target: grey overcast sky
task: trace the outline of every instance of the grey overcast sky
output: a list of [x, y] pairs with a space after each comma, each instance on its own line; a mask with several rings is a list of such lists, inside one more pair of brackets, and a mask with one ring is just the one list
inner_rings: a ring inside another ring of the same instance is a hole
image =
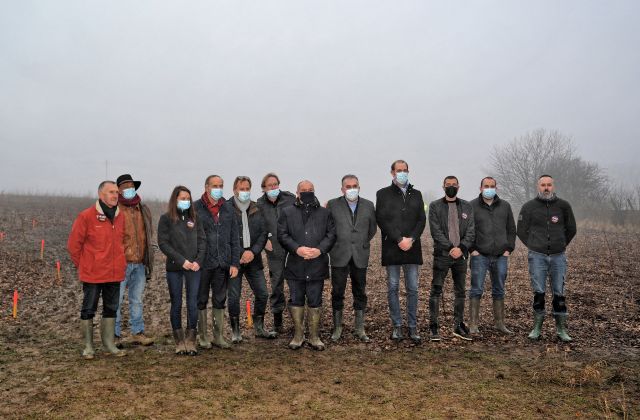
[[640, 1], [401, 1], [301, 1], [24, 1], [0, 0], [0, 191], [78, 194], [94, 193], [99, 181], [127, 172], [142, 181], [141, 196], [166, 199], [175, 184], [185, 184], [199, 197], [205, 176], [214, 172], [225, 177], [225, 194], [229, 196], [235, 175], [249, 175], [254, 179], [253, 198], [259, 195], [259, 179], [269, 170], [280, 174], [285, 189], [292, 190], [303, 177], [314, 181], [321, 200], [339, 195], [340, 179], [345, 173], [359, 174], [363, 196], [373, 199], [377, 189], [390, 183], [389, 164], [398, 157], [410, 162], [410, 180], [432, 200], [446, 174], [460, 175], [463, 197], [472, 197], [485, 171], [492, 146], [504, 144], [536, 128], [556, 129], [573, 138], [582, 157], [600, 163], [623, 181], [639, 177]]

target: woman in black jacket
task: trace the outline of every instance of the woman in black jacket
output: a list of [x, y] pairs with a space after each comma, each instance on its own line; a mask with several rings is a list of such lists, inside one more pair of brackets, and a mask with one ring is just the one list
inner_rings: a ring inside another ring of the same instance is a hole
[[[158, 246], [166, 256], [166, 273], [171, 303], [170, 318], [176, 345], [176, 354], [183, 354], [196, 355], [196, 329], [198, 316], [197, 303], [200, 278], [200, 269], [205, 255], [206, 245], [205, 235], [202, 223], [197, 222], [196, 213], [193, 207], [190, 190], [183, 186], [176, 186], [171, 195], [168, 206], [168, 211], [160, 217], [158, 228]], [[187, 326], [186, 335], [181, 321], [183, 285], [186, 285], [187, 307]]]

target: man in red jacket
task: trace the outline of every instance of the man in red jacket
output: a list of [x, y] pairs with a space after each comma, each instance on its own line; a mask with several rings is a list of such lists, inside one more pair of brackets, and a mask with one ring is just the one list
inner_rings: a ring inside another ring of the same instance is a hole
[[78, 271], [79, 279], [83, 284], [83, 302], [81, 312], [81, 326], [85, 347], [82, 354], [85, 359], [94, 359], [93, 338], [93, 320], [98, 304], [98, 299], [102, 294], [103, 304], [103, 311], [100, 330], [104, 353], [122, 357], [126, 353], [118, 349], [114, 342], [116, 312], [117, 314], [120, 283], [125, 277], [126, 262], [123, 244], [124, 221], [118, 210], [118, 188], [114, 181], [104, 181], [99, 185], [98, 192], [99, 198], [95, 204], [81, 212], [73, 224], [67, 245], [71, 258]]

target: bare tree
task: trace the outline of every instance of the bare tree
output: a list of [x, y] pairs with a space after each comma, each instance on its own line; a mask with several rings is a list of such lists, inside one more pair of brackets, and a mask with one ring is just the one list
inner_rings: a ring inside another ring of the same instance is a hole
[[607, 176], [597, 163], [583, 161], [577, 154], [575, 146], [570, 138], [555, 130], [538, 129], [515, 139], [507, 145], [494, 148], [491, 163], [491, 168], [500, 185], [501, 195], [512, 202], [516, 206], [520, 206], [537, 195], [536, 184], [540, 175], [548, 174], [554, 177], [558, 194], [572, 203], [573, 207], [583, 214], [601, 207], [608, 192]]

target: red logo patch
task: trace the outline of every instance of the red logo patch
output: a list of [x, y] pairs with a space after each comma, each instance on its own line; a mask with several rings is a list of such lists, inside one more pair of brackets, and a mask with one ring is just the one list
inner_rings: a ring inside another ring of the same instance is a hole
[[97, 216], [97, 220], [101, 222], [107, 221], [106, 220], [106, 216], [103, 214], [98, 214]]
[[558, 223], [559, 221], [559, 217], [557, 216], [552, 216], [551, 219], [552, 223]]

